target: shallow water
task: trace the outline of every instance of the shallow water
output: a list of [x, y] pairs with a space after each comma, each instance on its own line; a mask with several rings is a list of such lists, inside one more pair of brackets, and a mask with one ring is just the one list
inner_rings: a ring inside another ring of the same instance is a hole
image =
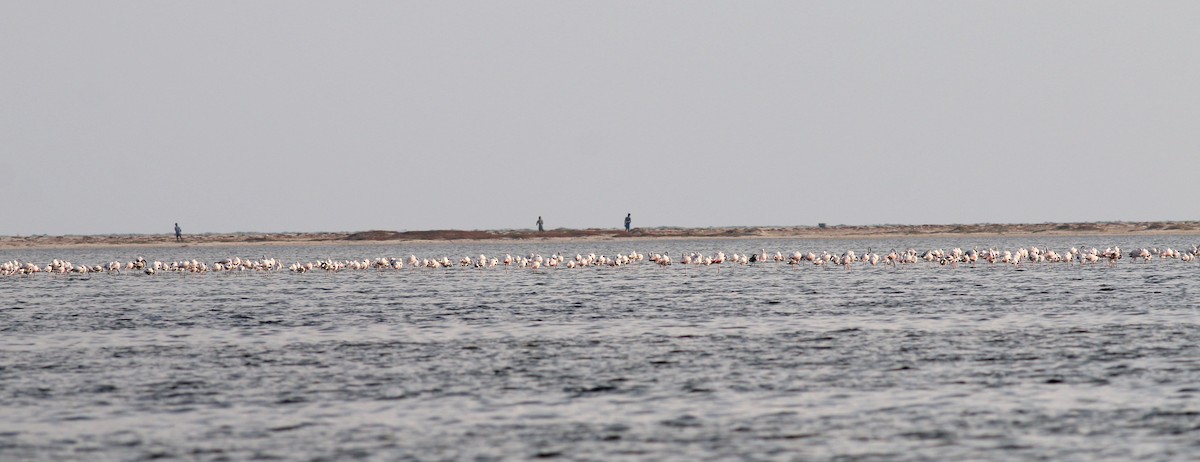
[[[1116, 266], [1004, 265], [825, 268], [771, 263], [725, 268], [637, 266], [532, 272], [466, 269], [293, 273], [40, 275], [0, 278], [0, 459], [353, 459], [778, 459], [943, 460], [970, 459], [1192, 459], [1200, 455], [1200, 264], [1158, 260], [1143, 264], [1125, 260]], [[1200, 237], [1083, 238], [875, 241], [758, 240], [346, 246], [1, 251], [0, 261], [65, 259], [90, 264], [139, 256], [162, 260], [271, 256], [290, 262], [322, 259], [536, 253], [701, 252], [803, 251], [970, 247], [1169, 246], [1189, 249]]]

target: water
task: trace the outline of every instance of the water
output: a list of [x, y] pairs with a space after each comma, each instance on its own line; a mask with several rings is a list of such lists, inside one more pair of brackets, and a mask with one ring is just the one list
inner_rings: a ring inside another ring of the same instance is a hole
[[[467, 269], [292, 273], [35, 275], [0, 279], [0, 459], [139, 460], [165, 457], [203, 460], [282, 459], [585, 459], [693, 460], [700, 459], [1000, 460], [1193, 459], [1200, 455], [1200, 299], [1196, 287], [1200, 264], [1158, 260], [1143, 265], [1124, 259], [1117, 266], [1007, 265], [824, 268], [773, 263], [725, 268], [635, 266], [536, 272]], [[1200, 237], [862, 241], [773, 240], [459, 244], [368, 246], [38, 250], [0, 251], [0, 261], [65, 259], [90, 264], [139, 256], [162, 260], [271, 256], [289, 261], [384, 257], [575, 253], [767, 251], [972, 247], [1165, 246], [1189, 249]]]

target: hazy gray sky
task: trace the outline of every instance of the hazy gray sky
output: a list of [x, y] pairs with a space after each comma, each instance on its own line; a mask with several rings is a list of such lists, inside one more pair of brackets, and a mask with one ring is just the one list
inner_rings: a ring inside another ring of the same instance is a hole
[[529, 228], [541, 214], [548, 227], [619, 227], [629, 211], [636, 226], [679, 226], [1167, 220], [1200, 219], [1200, 2], [907, 1], [903, 2], [515, 2], [316, 2], [4, 1], [0, 10], [0, 234], [166, 233], [178, 221], [186, 232]]

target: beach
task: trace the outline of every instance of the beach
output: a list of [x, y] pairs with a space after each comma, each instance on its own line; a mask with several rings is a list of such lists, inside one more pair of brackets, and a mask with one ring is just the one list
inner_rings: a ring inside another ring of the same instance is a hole
[[263, 245], [376, 245], [392, 243], [456, 242], [591, 241], [676, 239], [736, 239], [759, 238], [832, 239], [891, 239], [921, 237], [942, 238], [968, 237], [1073, 236], [1168, 236], [1200, 234], [1200, 221], [1155, 221], [1151, 222], [1099, 222], [1077, 223], [894, 225], [770, 226], [705, 227], [701, 228], [669, 227], [635, 228], [630, 232], [613, 228], [529, 230], [452, 230], [388, 231], [384, 230], [324, 232], [245, 232], [185, 234], [183, 242], [176, 242], [171, 234], [125, 234], [0, 236], [0, 249], [43, 248], [163, 247]]

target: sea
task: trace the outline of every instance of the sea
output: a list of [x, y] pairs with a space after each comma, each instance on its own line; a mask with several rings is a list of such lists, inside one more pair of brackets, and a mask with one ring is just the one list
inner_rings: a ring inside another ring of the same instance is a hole
[[[56, 258], [91, 265], [142, 258], [162, 261], [276, 258], [285, 269], [268, 272], [38, 274], [0, 277], [0, 460], [688, 460], [1197, 460], [1200, 446], [1200, 263], [1173, 259], [1108, 263], [937, 264], [824, 266], [773, 262], [703, 266], [678, 264], [683, 253], [829, 252], [993, 248], [1163, 248], [1190, 250], [1200, 236], [1025, 236], [843, 240], [766, 239], [561, 241], [368, 245], [33, 249], [0, 249], [0, 259], [45, 264]], [[669, 254], [677, 263], [664, 267], [645, 260], [621, 267], [517, 269], [463, 267], [289, 272], [288, 263], [328, 260], [491, 256]]]

